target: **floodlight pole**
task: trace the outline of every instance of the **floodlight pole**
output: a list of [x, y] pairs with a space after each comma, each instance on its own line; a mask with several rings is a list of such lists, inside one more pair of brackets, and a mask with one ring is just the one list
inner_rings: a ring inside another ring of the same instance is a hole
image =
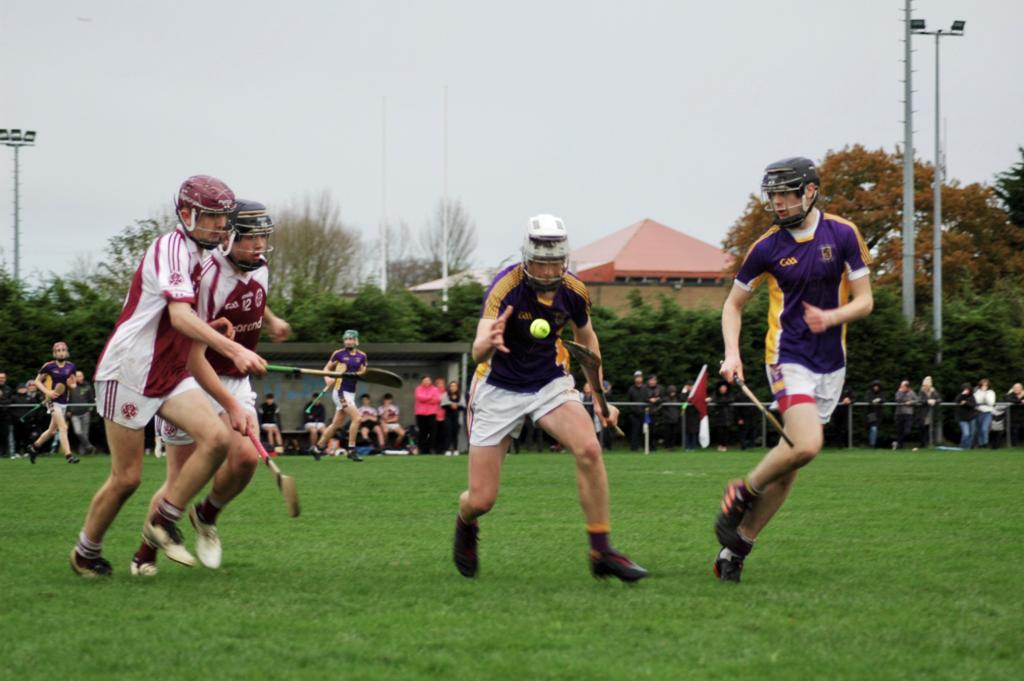
[[14, 224], [14, 277], [15, 281], [20, 281], [20, 199], [19, 146], [13, 146], [14, 154], [14, 206], [13, 210]]
[[14, 152], [14, 202], [13, 206], [14, 232], [13, 242], [14, 250], [14, 281], [20, 281], [20, 166], [19, 151], [22, 146], [34, 146], [36, 131], [28, 130], [22, 133], [21, 129], [0, 129], [0, 144], [13, 148]]
[[448, 181], [448, 88], [445, 84], [444, 91], [443, 120], [443, 181], [442, 204], [442, 240], [441, 249], [442, 281], [442, 312], [448, 313], [449, 266], [448, 253], [449, 230]]
[[933, 256], [933, 332], [937, 347], [936, 364], [942, 363], [941, 347], [943, 324], [942, 267], [942, 202], [941, 189], [944, 178], [945, 166], [941, 144], [940, 127], [940, 38], [945, 37], [962, 37], [965, 22], [957, 20], [950, 31], [939, 29], [935, 31], [914, 30], [915, 35], [935, 35], [935, 152], [933, 189], [934, 199]]
[[386, 185], [387, 170], [386, 165], [386, 109], [386, 95], [381, 100], [381, 119], [382, 123], [381, 148], [381, 203], [379, 232], [380, 242], [380, 286], [382, 293], [387, 293], [388, 281], [387, 265], [388, 261], [388, 231]]
[[912, 91], [911, 9], [911, 0], [905, 0], [905, 44], [904, 67], [904, 140], [903, 163], [902, 268], [902, 309], [904, 317], [908, 323], [912, 323], [915, 316], [914, 283], [914, 167]]

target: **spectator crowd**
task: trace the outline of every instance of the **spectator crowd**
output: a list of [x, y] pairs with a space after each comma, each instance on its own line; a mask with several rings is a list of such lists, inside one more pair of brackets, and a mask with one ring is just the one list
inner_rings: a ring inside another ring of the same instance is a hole
[[[871, 448], [914, 449], [948, 445], [959, 449], [1021, 447], [1024, 434], [1024, 385], [1017, 383], [1000, 396], [987, 378], [965, 383], [944, 397], [929, 376], [915, 388], [909, 379], [887, 388], [881, 380], [874, 380], [862, 393], [844, 385], [839, 403], [825, 432], [831, 446], [845, 447], [850, 443]], [[361, 454], [394, 453], [458, 455], [466, 450], [466, 398], [458, 381], [424, 375], [414, 390], [414, 421], [405, 421], [391, 394], [359, 396], [357, 449]], [[699, 415], [688, 401], [694, 386], [690, 383], [662, 385], [657, 375], [636, 371], [626, 389], [616, 392], [608, 379], [602, 388], [611, 401], [621, 406], [620, 425], [626, 436], [621, 443], [610, 429], [603, 429], [595, 411], [590, 384], [582, 385], [582, 397], [605, 449], [626, 446], [633, 452], [698, 448]], [[50, 422], [41, 395], [33, 380], [11, 383], [0, 370], [0, 456], [17, 458]], [[764, 433], [761, 413], [733, 386], [722, 381], [708, 390], [711, 444], [719, 451], [760, 447]], [[328, 422], [324, 402], [315, 395], [302, 407], [302, 431], [287, 433], [281, 429], [281, 410], [272, 393], [257, 408], [263, 440], [276, 452], [304, 452], [314, 445]], [[70, 439], [76, 453], [87, 454], [106, 449], [102, 423], [95, 415], [93, 386], [81, 372], [76, 372], [77, 385], [69, 395]], [[512, 445], [515, 451], [558, 451], [560, 446], [529, 422]], [[340, 454], [352, 423], [346, 423], [329, 445], [327, 453]]]

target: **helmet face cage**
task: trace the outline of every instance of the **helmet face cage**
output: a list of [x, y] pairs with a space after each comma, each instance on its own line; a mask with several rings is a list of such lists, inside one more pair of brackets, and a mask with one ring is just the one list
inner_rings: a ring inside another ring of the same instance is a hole
[[[771, 164], [766, 168], [761, 187], [761, 198], [764, 209], [775, 215], [774, 224], [788, 228], [793, 228], [800, 225], [814, 206], [819, 195], [820, 180], [813, 162], [808, 159], [798, 157]], [[800, 201], [801, 211], [784, 217], [779, 217], [771, 195], [780, 193], [796, 193]], [[810, 198], [806, 194], [806, 186], [812, 183], [816, 186]]]
[[[267, 257], [274, 249], [268, 242], [274, 230], [274, 224], [265, 206], [255, 202], [239, 200], [237, 210], [232, 218], [228, 239], [220, 244], [221, 252], [243, 271], [253, 271], [266, 264]], [[245, 237], [263, 237], [267, 240], [262, 250], [255, 250], [251, 247], [244, 248]], [[233, 248], [238, 243], [239, 249]]]
[[[219, 229], [215, 237], [199, 235], [196, 231], [198, 220], [205, 214], [218, 216], [223, 215], [228, 217], [228, 229], [230, 229], [230, 218], [237, 208], [234, 193], [224, 182], [214, 177], [203, 175], [198, 175], [187, 178], [181, 185], [175, 204], [178, 219], [192, 239], [204, 249], [209, 250], [220, 246], [223, 235]], [[188, 220], [182, 219], [181, 210], [188, 210]], [[212, 230], [202, 229], [203, 232], [212, 232]]]
[[[562, 220], [552, 215], [542, 214], [529, 219], [527, 233], [522, 250], [524, 273], [531, 288], [539, 292], [548, 292], [556, 290], [561, 284], [564, 276], [568, 269], [569, 247], [565, 226]], [[531, 271], [530, 262], [537, 263], [560, 263], [559, 273], [555, 276], [541, 277]]]

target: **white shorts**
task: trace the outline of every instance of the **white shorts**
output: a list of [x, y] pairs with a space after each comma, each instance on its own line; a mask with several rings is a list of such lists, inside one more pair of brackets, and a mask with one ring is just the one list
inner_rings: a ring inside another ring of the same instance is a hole
[[399, 430], [401, 427], [400, 423], [394, 422], [385, 423], [381, 424], [385, 429], [390, 432]]
[[265, 431], [270, 431], [276, 429], [278, 429], [278, 425], [275, 423], [265, 423], [261, 425], [261, 429]]
[[581, 401], [580, 394], [575, 388], [574, 377], [567, 375], [551, 381], [536, 393], [522, 393], [506, 390], [492, 385], [481, 379], [475, 381], [468, 411], [468, 425], [471, 446], [491, 446], [499, 444], [506, 436], [518, 437], [527, 415], [535, 422], [545, 415], [566, 402]]
[[344, 398], [344, 403], [340, 398], [337, 391], [332, 392], [332, 396], [336, 410], [341, 411], [347, 406], [355, 406], [355, 392], [343, 391], [342, 394]]
[[839, 401], [845, 380], [845, 367], [832, 372], [823, 374], [814, 372], [804, 366], [793, 363], [766, 365], [766, 371], [774, 398], [778, 402], [780, 411], [783, 415], [787, 409], [794, 404], [815, 402], [819, 417], [823, 425], [828, 422]]
[[326, 428], [325, 424], [322, 422], [308, 422], [304, 424], [304, 429], [308, 431], [315, 430], [322, 430]]
[[162, 405], [170, 399], [191, 390], [200, 388], [193, 377], [189, 376], [183, 380], [168, 393], [159, 397], [147, 397], [121, 384], [115, 380], [100, 380], [95, 382], [97, 410], [103, 417], [131, 430], [142, 430], [156, 414]]
[[50, 414], [54, 413], [54, 411], [59, 411], [61, 415], [66, 417], [67, 404], [59, 403], [47, 403], [47, 413]]
[[[242, 408], [256, 418], [255, 402], [257, 397], [252, 388], [248, 377], [234, 377], [220, 376], [220, 381], [231, 395], [241, 404]], [[187, 432], [157, 415], [155, 422], [156, 433], [163, 439], [166, 444], [177, 445], [186, 445], [191, 444], [195, 441]], [[217, 414], [222, 414], [226, 410], [211, 396], [204, 392]]]

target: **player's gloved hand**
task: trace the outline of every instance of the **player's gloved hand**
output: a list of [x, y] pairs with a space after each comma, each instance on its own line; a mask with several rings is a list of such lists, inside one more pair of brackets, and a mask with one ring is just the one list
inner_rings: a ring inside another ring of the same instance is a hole
[[256, 353], [240, 345], [236, 345], [236, 354], [232, 358], [233, 364], [242, 372], [246, 374], [255, 374], [261, 376], [266, 374], [266, 361]]
[[505, 353], [511, 352], [504, 344], [504, 333], [507, 321], [510, 317], [513, 311], [513, 306], [508, 306], [500, 316], [491, 323], [491, 327], [488, 333], [489, 344], [498, 351]]
[[235, 331], [234, 326], [226, 317], [220, 317], [209, 322], [210, 327], [230, 339], [234, 340]]
[[745, 380], [743, 369], [742, 362], [739, 356], [731, 357], [727, 356], [721, 363], [719, 373], [728, 383], [733, 384], [734, 378], [738, 376], [741, 380]]

